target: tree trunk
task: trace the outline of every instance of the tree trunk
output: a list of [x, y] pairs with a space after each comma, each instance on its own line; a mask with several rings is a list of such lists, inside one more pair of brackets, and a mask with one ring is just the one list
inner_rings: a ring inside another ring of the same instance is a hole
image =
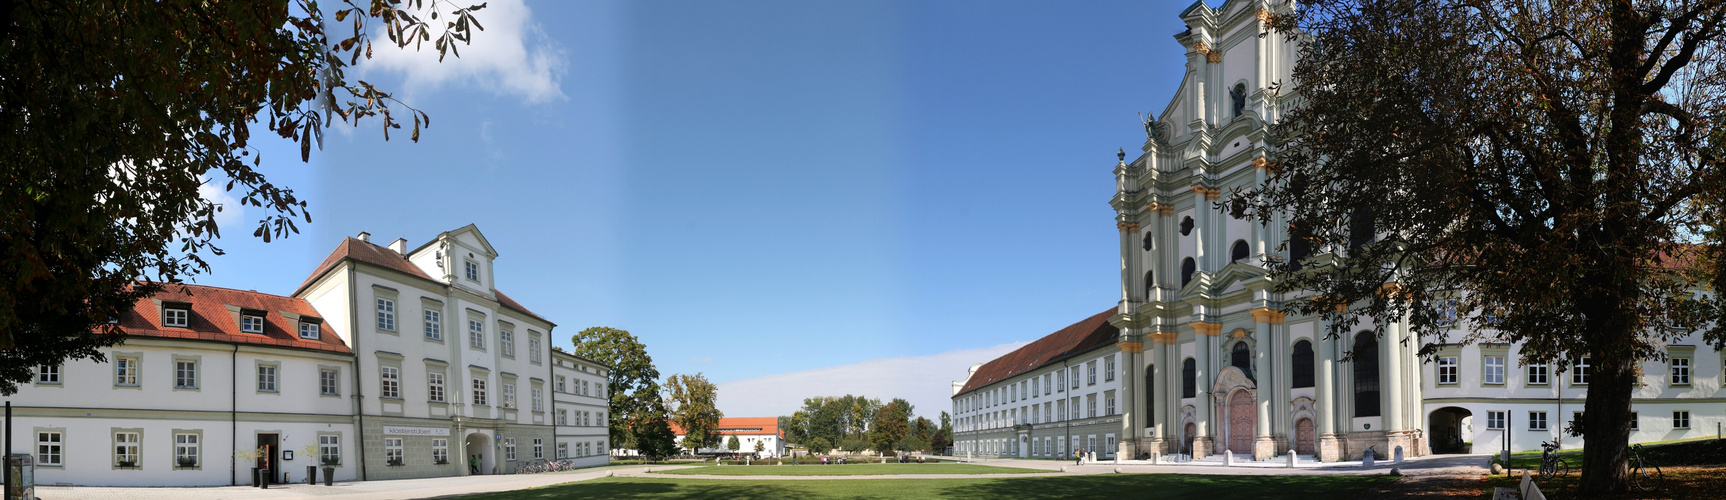
[[[1584, 410], [1584, 450], [1579, 490], [1585, 492], [1627, 492], [1630, 478], [1627, 466], [1627, 454], [1632, 393], [1637, 382], [1635, 360], [1628, 355], [1619, 360], [1590, 359], [1598, 365], [1592, 367]], [[1563, 421], [1561, 414], [1556, 421]]]

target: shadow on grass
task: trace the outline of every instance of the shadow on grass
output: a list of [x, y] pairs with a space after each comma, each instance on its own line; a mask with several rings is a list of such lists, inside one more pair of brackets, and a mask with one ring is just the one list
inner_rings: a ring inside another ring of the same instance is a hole
[[1117, 474], [1104, 475], [993, 479], [987, 482], [947, 488], [933, 493], [936, 497], [989, 499], [1010, 498], [1021, 500], [1080, 498], [1220, 498], [1287, 499], [1314, 499], [1337, 500], [1355, 498], [1375, 487], [1396, 480], [1387, 476], [1244, 476], [1160, 474]]
[[542, 500], [580, 498], [619, 499], [697, 499], [718, 498], [752, 500], [779, 500], [804, 497], [808, 491], [789, 483], [779, 484], [772, 482], [733, 482], [729, 484], [721, 482], [692, 482], [668, 480], [614, 479], [599, 479], [572, 484], [514, 491], [457, 497], [461, 500]]

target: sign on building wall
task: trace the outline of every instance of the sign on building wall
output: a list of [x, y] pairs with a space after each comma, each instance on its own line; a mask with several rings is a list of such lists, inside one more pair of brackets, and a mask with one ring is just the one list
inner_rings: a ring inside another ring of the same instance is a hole
[[388, 435], [427, 436], [449, 436], [451, 431], [447, 428], [417, 427], [395, 426], [385, 425], [383, 428], [383, 434]]

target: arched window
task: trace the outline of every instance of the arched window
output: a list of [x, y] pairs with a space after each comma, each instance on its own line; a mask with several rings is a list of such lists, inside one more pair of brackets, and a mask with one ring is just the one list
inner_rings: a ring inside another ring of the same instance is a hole
[[1301, 340], [1294, 345], [1291, 362], [1292, 374], [1292, 388], [1305, 388], [1314, 386], [1314, 365], [1315, 361], [1312, 343], [1306, 340]]
[[1143, 239], [1142, 246], [1143, 250], [1149, 251], [1153, 249], [1153, 235], [1151, 232], [1147, 231]]
[[1147, 299], [1151, 296], [1151, 292], [1156, 288], [1156, 283], [1154, 277], [1154, 271], [1147, 271], [1144, 278], [1145, 294]]
[[1246, 100], [1246, 87], [1244, 82], [1233, 87], [1230, 92], [1230, 96], [1232, 100], [1233, 110], [1233, 117], [1239, 117], [1244, 111]]
[[1196, 361], [1192, 358], [1186, 358], [1183, 362], [1182, 372], [1183, 382], [1182, 390], [1183, 392], [1183, 398], [1191, 398], [1196, 396]]
[[1180, 235], [1185, 236], [1190, 235], [1194, 227], [1193, 219], [1190, 217], [1184, 217], [1180, 224]]
[[1361, 207], [1351, 216], [1350, 227], [1350, 248], [1354, 249], [1372, 241], [1375, 236], [1375, 224], [1372, 211], [1369, 207]]
[[1238, 240], [1231, 246], [1231, 262], [1241, 262], [1247, 259], [1250, 251], [1247, 243], [1243, 240]]
[[1182, 275], [1181, 286], [1184, 288], [1191, 281], [1192, 277], [1196, 270], [1196, 265], [1194, 259], [1190, 257], [1183, 259], [1181, 271]]
[[[1156, 415], [1155, 407], [1157, 402], [1155, 395], [1155, 386], [1153, 375], [1155, 371], [1154, 365], [1147, 365], [1145, 369], [1145, 409], [1148, 415]], [[1145, 426], [1147, 429], [1153, 427], [1155, 423], [1152, 418], [1144, 418]]]
[[1302, 261], [1309, 256], [1310, 250], [1309, 245], [1305, 239], [1299, 238], [1293, 238], [1288, 241], [1289, 251], [1289, 262], [1292, 270], [1299, 271], [1302, 267]]
[[1251, 350], [1245, 341], [1235, 342], [1231, 352], [1231, 365], [1243, 371], [1249, 378], [1253, 378], [1253, 374], [1251, 368], [1251, 359], [1252, 357]]
[[1355, 338], [1352, 362], [1355, 388], [1355, 417], [1367, 417], [1380, 416], [1379, 359], [1376, 336], [1370, 331], [1361, 331]]

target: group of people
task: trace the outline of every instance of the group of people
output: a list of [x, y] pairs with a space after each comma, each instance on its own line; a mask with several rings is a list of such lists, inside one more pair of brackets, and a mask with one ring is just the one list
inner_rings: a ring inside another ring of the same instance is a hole
[[914, 459], [908, 454], [901, 454], [898, 458], [899, 463], [903, 464], [906, 463], [911, 463], [913, 460], [917, 463], [924, 463], [924, 457], [921, 455], [916, 456]]

